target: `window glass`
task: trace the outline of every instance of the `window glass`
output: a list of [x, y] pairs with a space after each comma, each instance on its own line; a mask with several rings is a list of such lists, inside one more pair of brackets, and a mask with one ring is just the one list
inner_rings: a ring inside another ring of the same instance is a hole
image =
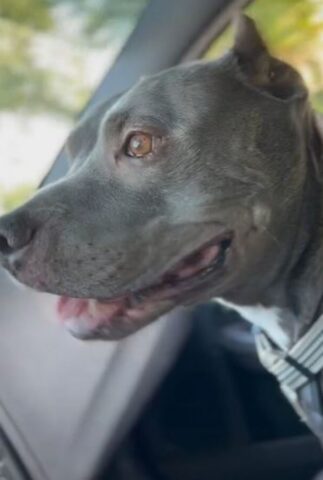
[[[245, 10], [256, 22], [269, 47], [272, 54], [296, 67], [303, 76], [310, 90], [313, 105], [318, 111], [323, 112], [323, 0], [255, 0]], [[224, 33], [213, 42], [204, 56], [211, 59], [219, 56], [232, 45], [233, 37], [233, 30], [231, 25]]]
[[77, 115], [84, 106], [95, 88], [132, 30], [148, 0], [1, 0], [0, 5], [0, 201], [0, 214], [12, 208], [25, 199], [36, 187], [49, 168], [65, 139]]

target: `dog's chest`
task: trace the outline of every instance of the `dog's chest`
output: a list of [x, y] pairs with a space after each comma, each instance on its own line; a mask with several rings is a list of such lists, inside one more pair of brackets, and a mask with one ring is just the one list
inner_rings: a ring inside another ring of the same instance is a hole
[[280, 347], [284, 349], [288, 348], [290, 340], [288, 334], [283, 329], [281, 325], [283, 316], [283, 311], [277, 307], [265, 307], [261, 305], [247, 306], [238, 305], [220, 298], [216, 298], [215, 301], [228, 308], [234, 310], [242, 316], [246, 320], [259, 327], [267, 333]]

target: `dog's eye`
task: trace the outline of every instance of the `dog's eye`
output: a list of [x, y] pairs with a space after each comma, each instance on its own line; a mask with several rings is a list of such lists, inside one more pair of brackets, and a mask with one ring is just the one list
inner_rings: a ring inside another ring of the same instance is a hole
[[153, 137], [149, 134], [141, 132], [138, 132], [131, 135], [128, 139], [126, 143], [125, 154], [131, 157], [141, 158], [146, 156], [153, 151]]

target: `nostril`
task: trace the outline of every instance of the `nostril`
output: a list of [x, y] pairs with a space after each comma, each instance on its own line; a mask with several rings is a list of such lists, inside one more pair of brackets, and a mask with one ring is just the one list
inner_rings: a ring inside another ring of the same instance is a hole
[[30, 214], [23, 209], [19, 209], [4, 216], [0, 217], [0, 252], [1, 262], [6, 257], [13, 259], [12, 255], [20, 251], [31, 243], [36, 232], [37, 227], [36, 222], [30, 215]]
[[7, 238], [5, 236], [1, 235], [0, 236], [0, 252], [6, 255], [7, 255], [13, 252], [15, 249], [11, 246], [10, 245]]
[[34, 230], [21, 221], [14, 222], [7, 222], [6, 224], [0, 225], [0, 255], [5, 256], [9, 256], [14, 253], [17, 252], [27, 246], [32, 240], [34, 234]]

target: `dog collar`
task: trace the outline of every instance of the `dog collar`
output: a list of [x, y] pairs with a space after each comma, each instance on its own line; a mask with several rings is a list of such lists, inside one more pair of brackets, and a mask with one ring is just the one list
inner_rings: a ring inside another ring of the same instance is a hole
[[308, 412], [300, 400], [305, 391], [307, 397], [310, 398], [311, 410], [314, 411], [323, 418], [323, 398], [322, 391], [319, 379], [320, 374], [323, 370], [323, 314], [298, 341], [290, 350], [284, 351], [279, 347], [262, 331], [258, 330], [255, 334], [256, 347], [258, 352], [259, 358], [264, 367], [276, 377], [280, 385], [282, 391], [303, 419], [308, 421]]

